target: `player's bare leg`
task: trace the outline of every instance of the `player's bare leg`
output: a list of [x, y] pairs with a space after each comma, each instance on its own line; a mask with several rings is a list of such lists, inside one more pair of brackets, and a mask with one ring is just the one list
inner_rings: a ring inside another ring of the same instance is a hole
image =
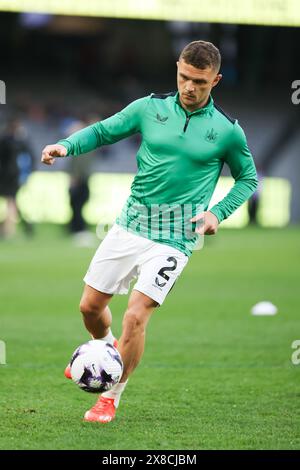
[[85, 285], [82, 297], [80, 303], [80, 310], [83, 316], [83, 320], [86, 328], [90, 333], [94, 339], [102, 339], [108, 335], [112, 321], [112, 316], [108, 304], [113, 295], [100, 292], [93, 288], [87, 285]]
[[114, 419], [116, 410], [118, 406], [122, 392], [124, 391], [129, 376], [137, 366], [140, 361], [144, 351], [146, 327], [153, 311], [158, 304], [155, 301], [139, 291], [133, 290], [129, 300], [128, 306], [123, 319], [123, 328], [119, 343], [118, 349], [123, 360], [124, 368], [123, 374], [120, 382], [109, 391], [102, 394], [94, 407], [85, 414], [85, 421], [94, 421], [103, 423], [107, 423]]
[[137, 366], [140, 361], [144, 351], [145, 337], [146, 327], [153, 311], [158, 304], [155, 301], [139, 291], [133, 290], [129, 300], [129, 303], [123, 319], [123, 327], [122, 334], [119, 340], [119, 344], [118, 349], [122, 358], [124, 366], [124, 371], [120, 382], [125, 382]]
[[[110, 328], [112, 321], [112, 316], [108, 304], [113, 295], [100, 292], [89, 286], [85, 285], [82, 297], [80, 303], [80, 310], [83, 316], [83, 320], [86, 328], [94, 339], [102, 339], [117, 347], [117, 342], [112, 333]], [[71, 378], [71, 369], [69, 364], [65, 370], [65, 377], [69, 379]]]

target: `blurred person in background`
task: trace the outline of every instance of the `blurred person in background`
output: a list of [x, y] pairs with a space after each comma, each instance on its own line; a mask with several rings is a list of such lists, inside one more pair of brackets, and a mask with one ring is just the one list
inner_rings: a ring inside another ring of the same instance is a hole
[[258, 186], [257, 189], [253, 195], [249, 198], [248, 203], [248, 209], [249, 223], [253, 225], [259, 225], [258, 219], [258, 215], [262, 190], [263, 184], [264, 174], [262, 170], [260, 165], [260, 167], [257, 167]]
[[14, 236], [16, 231], [16, 226], [19, 215], [26, 233], [32, 235], [32, 225], [22, 218], [22, 215], [19, 213], [16, 202], [16, 195], [18, 190], [26, 181], [33, 168], [33, 158], [28, 141], [26, 132], [19, 119], [13, 118], [8, 123], [0, 137], [0, 196], [6, 200], [6, 213], [5, 218], [0, 227], [0, 234], [5, 238], [10, 238]]
[[[142, 142], [137, 154], [138, 171], [132, 184], [131, 193], [114, 225], [98, 248], [84, 279], [85, 285], [80, 307], [85, 325], [94, 339], [102, 339], [114, 345], [116, 341], [111, 330], [112, 316], [108, 305], [113, 295], [127, 293], [132, 279], [138, 278], [129, 298], [128, 306], [123, 318], [122, 333], [117, 346], [124, 363], [124, 371], [119, 383], [100, 396], [95, 406], [86, 412], [84, 420], [106, 423], [114, 419], [121, 395], [126, 386], [128, 378], [137, 366], [143, 354], [144, 348], [146, 327], [153, 312], [162, 304], [186, 265], [201, 235], [215, 235], [219, 224], [228, 217], [252, 195], [257, 186], [256, 168], [243, 131], [239, 124], [214, 103], [211, 92], [221, 79], [220, 69], [221, 57], [218, 49], [211, 43], [203, 41], [194, 41], [184, 48], [177, 63], [177, 91], [165, 94], [152, 94], [133, 102], [120, 112], [103, 121], [94, 124], [53, 145], [45, 146], [42, 155], [42, 162], [52, 166], [56, 157], [77, 156], [91, 151], [100, 146], [114, 143], [136, 133], [141, 133]], [[228, 165], [235, 182], [229, 193], [208, 211], [208, 206], [225, 162]], [[152, 210], [157, 206], [166, 208], [161, 217], [154, 218]], [[165, 225], [160, 221], [166, 215], [170, 215]], [[66, 367], [65, 375], [70, 378], [70, 366]], [[153, 220], [156, 224], [152, 231]]]
[[[70, 170], [70, 184], [69, 188], [70, 204], [72, 212], [71, 220], [69, 226], [71, 234], [74, 236], [74, 241], [77, 246], [93, 246], [95, 237], [87, 230], [87, 225], [84, 219], [82, 212], [84, 204], [88, 201], [90, 193], [89, 192], [88, 179], [90, 175], [90, 160], [83, 161], [83, 159], [72, 159], [70, 162], [69, 172]], [[66, 134], [71, 134], [83, 129], [86, 125], [84, 121], [76, 120], [66, 127]]]

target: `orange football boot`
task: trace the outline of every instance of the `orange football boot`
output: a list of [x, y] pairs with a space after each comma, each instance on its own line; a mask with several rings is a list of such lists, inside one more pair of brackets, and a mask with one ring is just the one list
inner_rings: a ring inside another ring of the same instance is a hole
[[65, 369], [64, 374], [67, 379], [71, 379], [72, 378], [71, 375], [71, 367], [69, 363]]
[[107, 423], [111, 421], [115, 418], [116, 407], [114, 405], [114, 398], [107, 398], [100, 395], [99, 399], [93, 407], [85, 413], [84, 417], [84, 421], [92, 422], [96, 422]]

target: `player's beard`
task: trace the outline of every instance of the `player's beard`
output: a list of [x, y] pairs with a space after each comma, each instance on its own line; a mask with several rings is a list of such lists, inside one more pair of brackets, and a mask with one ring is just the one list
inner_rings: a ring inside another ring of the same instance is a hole
[[196, 99], [195, 95], [191, 95], [184, 93], [183, 94], [184, 99], [187, 99], [189, 101], [194, 101]]

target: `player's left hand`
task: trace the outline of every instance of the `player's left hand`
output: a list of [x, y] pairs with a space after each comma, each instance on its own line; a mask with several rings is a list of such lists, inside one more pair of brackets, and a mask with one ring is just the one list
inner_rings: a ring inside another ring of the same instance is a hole
[[192, 222], [198, 222], [197, 226], [196, 227], [195, 232], [201, 235], [213, 235], [217, 233], [219, 223], [217, 218], [212, 212], [208, 211], [205, 211], [199, 214], [198, 214], [191, 219], [189, 220]]

